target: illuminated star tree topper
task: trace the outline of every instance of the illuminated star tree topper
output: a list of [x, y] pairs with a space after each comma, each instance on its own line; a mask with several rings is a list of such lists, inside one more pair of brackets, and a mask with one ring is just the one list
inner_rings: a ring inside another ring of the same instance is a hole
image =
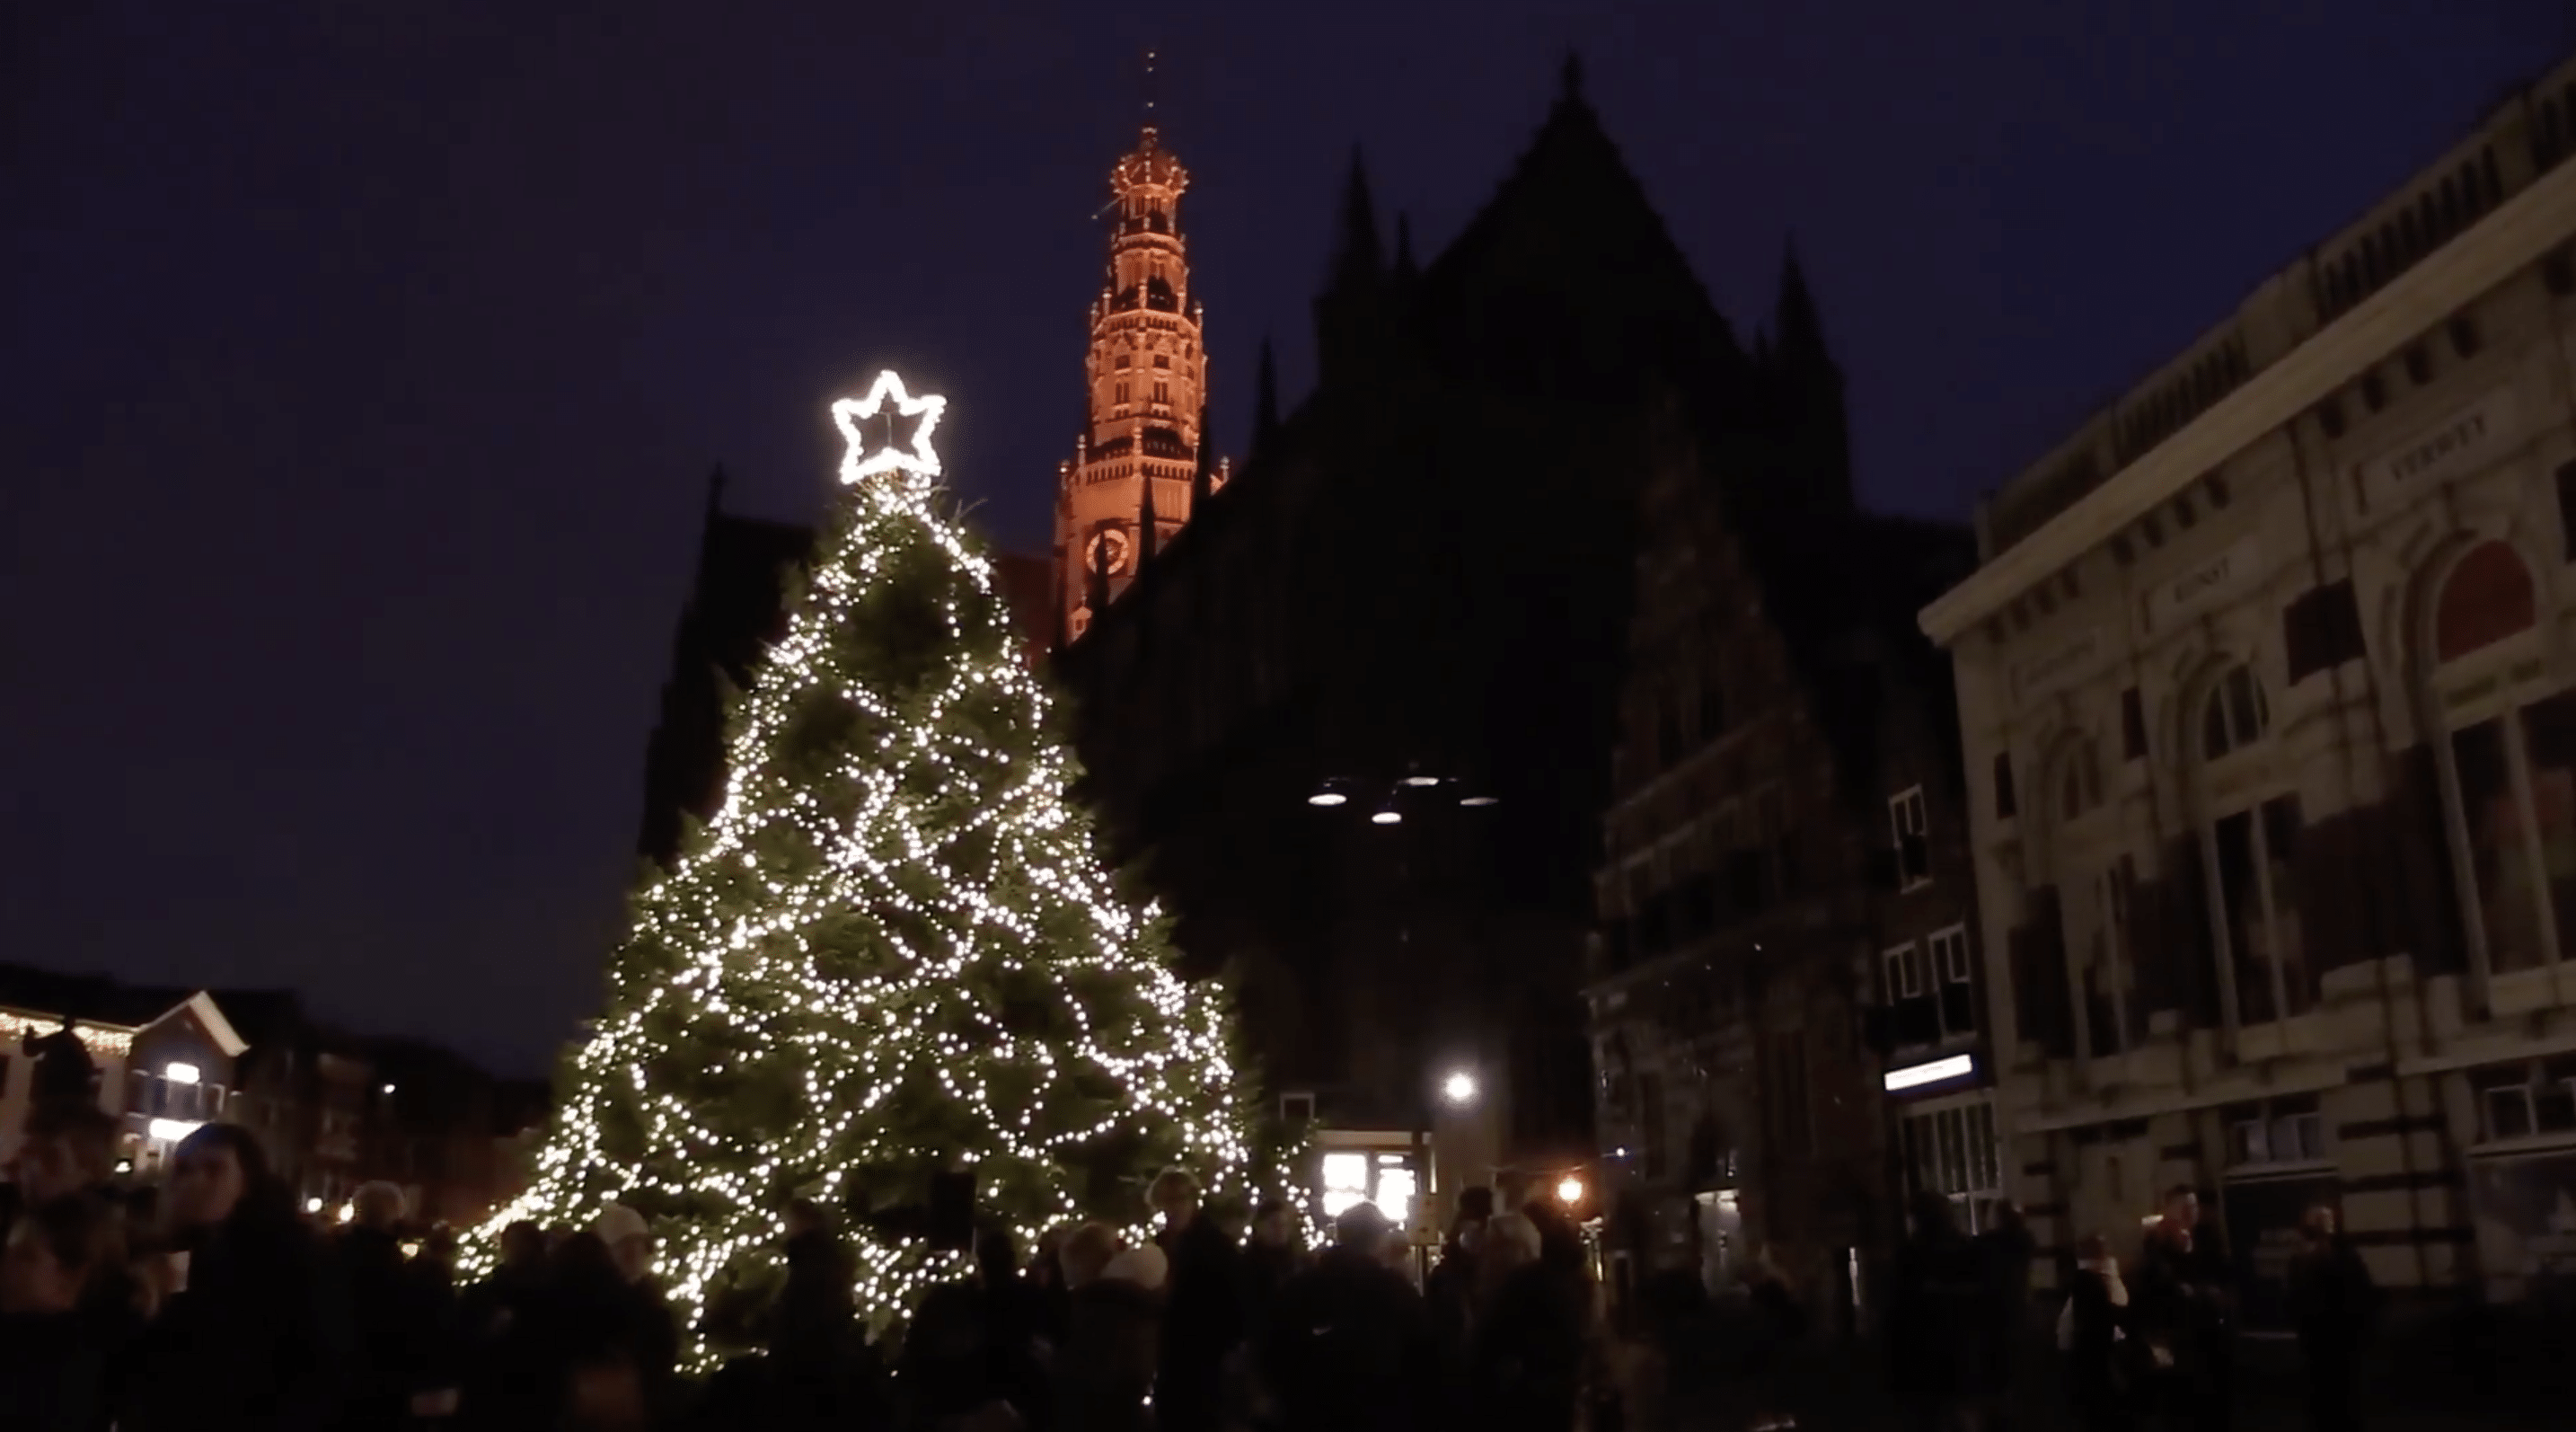
[[[1144, 1186], [1162, 1166], [1190, 1167], [1212, 1191], [1254, 1193], [1251, 1089], [1235, 1062], [1223, 989], [1174, 977], [1161, 915], [1112, 888], [1087, 815], [1066, 798], [1076, 772], [995, 590], [993, 568], [971, 537], [942, 514], [932, 436], [945, 404], [887, 375], [830, 411], [849, 444], [830, 526], [787, 630], [734, 713], [724, 803], [674, 866], [635, 895], [630, 931], [609, 962], [606, 1009], [559, 1081], [559, 1109], [536, 1158], [531, 1188], [485, 1231], [517, 1218], [585, 1224], [612, 1200], [644, 1213], [659, 1236], [658, 1273], [683, 1317], [690, 1364], [704, 1369], [724, 1350], [725, 1303], [776, 1278], [783, 1211], [797, 1197], [822, 1200], [860, 1229], [860, 1304], [880, 1325], [905, 1316], [917, 1292], [963, 1267], [918, 1236], [934, 1175], [969, 1172], [982, 1218], [1027, 1238], [1072, 1220], [1142, 1221]], [[908, 442], [879, 437], [886, 418], [914, 423]]]

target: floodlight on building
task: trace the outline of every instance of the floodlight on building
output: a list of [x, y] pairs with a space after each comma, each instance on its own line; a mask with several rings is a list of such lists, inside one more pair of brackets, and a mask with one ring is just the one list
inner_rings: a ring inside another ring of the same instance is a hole
[[155, 1141], [175, 1144], [185, 1139], [203, 1126], [199, 1121], [153, 1118], [148, 1122], [147, 1131], [150, 1138]]
[[1441, 783], [1440, 777], [1416, 774], [1405, 777], [1400, 783], [1408, 787], [1419, 788], [1426, 788], [1435, 787]]
[[305, 1211], [308, 1215], [319, 1214], [324, 1206], [322, 1198], [316, 1197], [309, 1197], [305, 1202]]
[[201, 1072], [197, 1065], [183, 1062], [172, 1062], [164, 1067], [164, 1075], [171, 1084], [194, 1085], [200, 1082]]
[[1490, 795], [1471, 795], [1460, 799], [1459, 805], [1468, 808], [1481, 808], [1494, 806], [1499, 803], [1498, 798]]
[[1308, 805], [1325, 808], [1337, 807], [1347, 803], [1348, 797], [1339, 791], [1325, 790], [1314, 793], [1308, 797]]
[[1403, 818], [1401, 812], [1389, 806], [1376, 812], [1371, 817], [1373, 823], [1382, 826], [1390, 826], [1400, 823]]

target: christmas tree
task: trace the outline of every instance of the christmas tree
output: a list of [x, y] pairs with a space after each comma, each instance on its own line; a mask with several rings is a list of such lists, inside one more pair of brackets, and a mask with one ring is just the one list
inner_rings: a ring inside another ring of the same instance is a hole
[[[1051, 730], [1046, 693], [1021, 661], [986, 558], [945, 512], [931, 440], [944, 400], [909, 397], [891, 372], [864, 398], [833, 407], [849, 446], [840, 498], [787, 633], [736, 712], [725, 802], [673, 869], [636, 896], [631, 931], [611, 961], [607, 1010], [566, 1070], [528, 1193], [494, 1219], [586, 1223], [611, 1201], [643, 1212], [659, 1237], [658, 1268], [702, 1367], [711, 1355], [699, 1314], [722, 1288], [761, 1281], [792, 1198], [815, 1198], [886, 1230], [861, 1242], [860, 1305], [880, 1323], [901, 1317], [928, 1284], [964, 1271], [959, 1253], [933, 1250], [916, 1224], [935, 1175], [971, 1173], [978, 1214], [1028, 1238], [1068, 1219], [1141, 1220], [1143, 1184], [1163, 1165], [1192, 1168], [1212, 1190], [1251, 1191], [1250, 1127], [1219, 990], [1172, 975], [1160, 916], [1114, 890], [1096, 853], [1091, 822], [1067, 800], [1074, 764]], [[908, 423], [906, 445], [869, 439]]]

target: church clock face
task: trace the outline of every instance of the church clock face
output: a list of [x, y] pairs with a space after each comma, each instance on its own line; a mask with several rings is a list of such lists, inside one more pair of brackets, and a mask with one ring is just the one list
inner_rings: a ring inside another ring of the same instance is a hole
[[1129, 549], [1129, 541], [1125, 533], [1116, 529], [1104, 529], [1094, 537], [1089, 554], [1089, 562], [1093, 571], [1104, 571], [1109, 575], [1121, 575], [1125, 570]]

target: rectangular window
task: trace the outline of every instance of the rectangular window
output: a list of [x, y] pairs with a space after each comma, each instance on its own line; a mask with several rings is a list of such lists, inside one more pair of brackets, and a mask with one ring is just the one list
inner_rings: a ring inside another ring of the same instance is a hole
[[2360, 615], [2349, 578], [2316, 587], [2291, 602], [2282, 614], [2289, 681], [2295, 683], [2312, 674], [2328, 670], [2365, 655]]
[[1928, 858], [1928, 818], [1923, 789], [1917, 785], [1893, 797], [1889, 803], [1892, 831], [1897, 854], [1900, 889], [1911, 889], [1929, 883], [1931, 877]]
[[2086, 929], [2078, 938], [2083, 957], [2082, 995], [2093, 1057], [2119, 1054], [2139, 1042], [2144, 1012], [2135, 993], [2134, 970], [2129, 943], [2135, 879], [2133, 858], [2124, 855], [2090, 882]]
[[1130, 385], [1121, 381], [1114, 386], [1114, 402], [1118, 405], [1127, 405], [1130, 401]]
[[2531, 834], [2515, 791], [2503, 720], [2492, 718], [2452, 732], [2451, 745], [2469, 841], [2477, 913], [2484, 932], [2491, 971], [2503, 974], [2542, 967], [2549, 959], [2540, 923]]
[[2232, 971], [2240, 1025], [2262, 1024], [2312, 1008], [2316, 999], [2315, 984], [2307, 969], [2297, 908], [2293, 861], [2302, 821], [2296, 796], [2284, 796], [2219, 820], [2214, 829], [2222, 930], [2227, 944], [2226, 967]]
[[1774, 1152], [1784, 1157], [1801, 1157], [1811, 1152], [1813, 1140], [1804, 1031], [1768, 1036], [1767, 1051], [1770, 1123]]
[[1995, 808], [1998, 819], [2013, 819], [2017, 814], [2017, 802], [2011, 761], [2008, 753], [1998, 753], [1993, 759], [1992, 776]]
[[1943, 1037], [1962, 1037], [1976, 1032], [1975, 981], [1966, 928], [1961, 924], [1933, 934], [1929, 939], [1931, 972], [1936, 985], [1939, 1021]]
[[2544, 1061], [2493, 1066], [2472, 1071], [2470, 1081], [2477, 1095], [2484, 1138], [2491, 1141], [2576, 1134], [2576, 1058], [2562, 1056]]
[[1884, 957], [1887, 979], [1887, 998], [1890, 1003], [1921, 997], [1922, 989], [1921, 969], [1916, 947], [1910, 943], [1887, 952]]
[[2141, 692], [2136, 686], [2123, 690], [2121, 701], [2122, 741], [2123, 760], [2130, 761], [2144, 759], [2148, 751], [2147, 730]]
[[2003, 1196], [2003, 1162], [1990, 1101], [1909, 1114], [1902, 1120], [1901, 1145], [1908, 1193], [1932, 1193], [1948, 1198], [1959, 1211], [1958, 1225], [1968, 1232], [1981, 1232], [1994, 1225], [1994, 1208]]
[[1164, 381], [1156, 381], [1153, 385], [1153, 402], [1158, 405], [1168, 404], [1170, 400], [1169, 395], [1169, 383]]

